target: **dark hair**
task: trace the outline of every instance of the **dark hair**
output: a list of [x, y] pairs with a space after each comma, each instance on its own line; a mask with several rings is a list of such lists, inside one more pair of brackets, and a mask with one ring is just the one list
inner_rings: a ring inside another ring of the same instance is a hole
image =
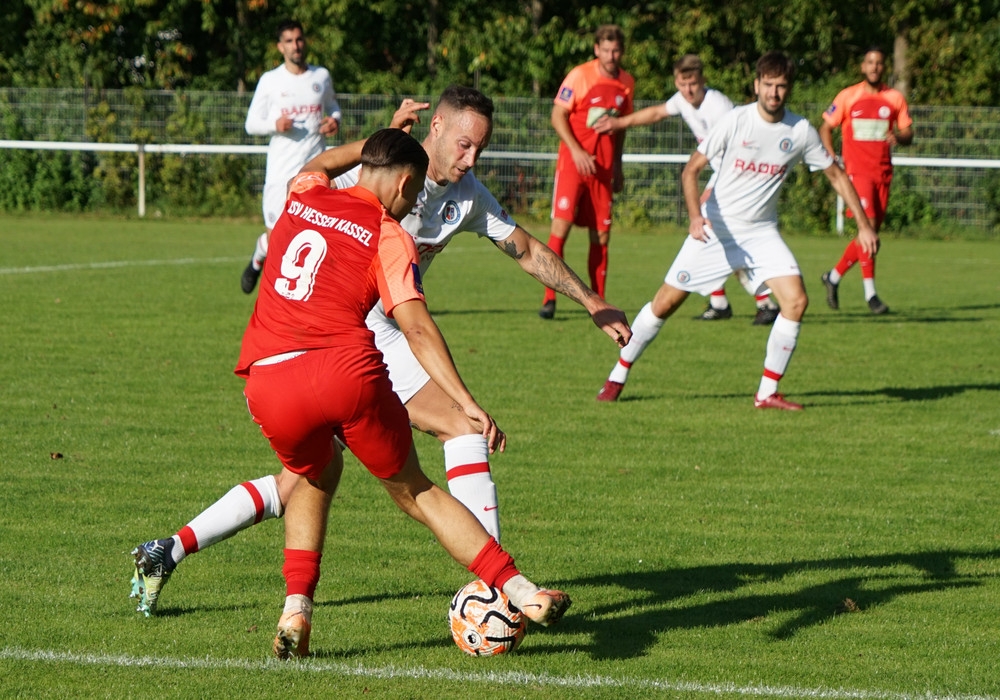
[[703, 71], [703, 63], [698, 55], [689, 53], [684, 55], [674, 63], [673, 69], [674, 75], [685, 76], [693, 74], [702, 75]]
[[363, 167], [373, 169], [390, 169], [400, 167], [409, 168], [417, 172], [426, 171], [429, 161], [428, 155], [419, 142], [401, 129], [385, 128], [376, 132], [366, 140], [361, 153], [361, 163]]
[[481, 92], [473, 88], [455, 85], [451, 85], [442, 92], [439, 102], [439, 108], [443, 106], [452, 110], [458, 111], [469, 110], [477, 113], [485, 117], [492, 122], [494, 109], [493, 101]]
[[283, 33], [286, 31], [297, 29], [304, 34], [304, 30], [302, 24], [296, 20], [284, 20], [278, 26], [276, 32], [276, 40], [280, 43]]
[[864, 52], [861, 57], [867, 56], [867, 54], [872, 52], [876, 52], [880, 53], [883, 57], [883, 59], [887, 58], [887, 55], [884, 49], [879, 45], [870, 45]]
[[599, 26], [595, 33], [595, 44], [599, 44], [604, 41], [616, 41], [624, 52], [625, 46], [625, 39], [623, 31], [618, 25], [609, 24]]
[[784, 77], [791, 83], [795, 73], [795, 65], [791, 58], [782, 52], [778, 51], [769, 51], [760, 57], [756, 64], [756, 78], [759, 79], [766, 77]]

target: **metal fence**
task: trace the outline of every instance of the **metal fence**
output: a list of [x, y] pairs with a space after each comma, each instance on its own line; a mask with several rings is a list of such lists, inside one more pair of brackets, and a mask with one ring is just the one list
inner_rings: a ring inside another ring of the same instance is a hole
[[[262, 145], [265, 140], [247, 135], [243, 126], [251, 95], [228, 92], [108, 91], [10, 88], [0, 90], [0, 138], [81, 142], [168, 144]], [[913, 146], [898, 150], [893, 200], [914, 200], [938, 219], [988, 229], [1000, 224], [1000, 108], [918, 107], [911, 108], [917, 134]], [[489, 148], [477, 167], [477, 174], [515, 214], [545, 217], [549, 212], [554, 155], [559, 142], [549, 122], [551, 99], [496, 98], [495, 131]], [[631, 129], [626, 137], [625, 190], [616, 200], [616, 221], [628, 223], [682, 222], [687, 217], [679, 184], [681, 166], [696, 144], [681, 119], [670, 119], [656, 125]], [[338, 95], [344, 116], [340, 140], [352, 140], [386, 124], [403, 95]], [[262, 154], [241, 155], [250, 184], [259, 190], [263, 182], [265, 160]], [[792, 104], [791, 108], [818, 123], [824, 105]], [[413, 130], [418, 139], [425, 135], [428, 119]], [[434, 103], [432, 96], [410, 96]]]

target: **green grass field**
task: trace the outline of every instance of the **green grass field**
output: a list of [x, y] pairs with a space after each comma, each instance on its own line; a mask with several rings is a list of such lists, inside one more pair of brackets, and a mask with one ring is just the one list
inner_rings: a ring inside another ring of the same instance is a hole
[[[276, 471], [278, 463], [248, 416], [233, 367], [253, 299], [239, 292], [238, 278], [260, 226], [253, 222], [181, 222], [0, 216], [0, 290], [4, 318], [0, 357], [0, 696], [9, 697], [466, 697], [903, 698], [998, 698], [1000, 645], [1000, 247], [994, 242], [886, 240], [879, 262], [879, 292], [893, 312], [877, 319], [866, 311], [857, 270], [841, 286], [841, 312], [827, 310], [818, 276], [838, 258], [841, 239], [791, 237], [813, 300], [782, 390], [808, 408], [798, 415], [752, 409], [768, 329], [751, 326], [753, 303], [732, 280], [727, 286], [737, 317], [714, 324], [692, 321], [705, 302], [692, 297], [637, 364], [619, 404], [593, 401], [618, 353], [579, 308], [562, 299], [554, 322], [536, 317], [542, 289], [490, 245], [472, 235], [457, 240], [435, 263], [425, 281], [428, 300], [471, 389], [510, 435], [508, 453], [493, 459], [506, 546], [530, 578], [571, 592], [575, 605], [559, 627], [531, 630], [517, 654], [491, 659], [466, 658], [448, 638], [445, 616], [450, 597], [469, 577], [420, 526], [406, 520], [353, 457], [332, 510], [310, 660], [283, 664], [270, 658], [270, 642], [283, 599], [281, 522], [269, 521], [183, 562], [164, 591], [158, 617], [143, 619], [129, 599], [130, 549], [141, 541], [171, 534], [236, 483]], [[678, 231], [638, 234], [618, 231], [612, 244], [609, 298], [632, 317], [656, 288], [682, 239]], [[427, 436], [417, 436], [425, 471], [442, 483], [441, 447]], [[585, 271], [584, 233], [576, 229], [567, 247], [570, 264]]]

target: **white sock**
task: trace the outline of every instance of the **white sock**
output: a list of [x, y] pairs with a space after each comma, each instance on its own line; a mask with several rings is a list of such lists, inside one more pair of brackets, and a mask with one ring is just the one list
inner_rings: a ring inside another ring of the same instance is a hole
[[491, 475], [488, 460], [489, 454], [487, 440], [481, 435], [471, 434], [457, 437], [444, 442], [444, 451], [446, 475], [449, 492], [472, 512], [491, 536], [500, 543], [500, 530], [496, 487]]
[[763, 373], [757, 394], [757, 399], [764, 399], [776, 393], [779, 382], [786, 370], [797, 343], [801, 322], [791, 321], [779, 313], [773, 325], [768, 339]]
[[655, 316], [651, 309], [651, 303], [647, 303], [639, 312], [631, 325], [633, 334], [629, 342], [620, 352], [619, 360], [609, 376], [608, 380], [624, 384], [632, 365], [641, 355], [645, 349], [656, 337], [665, 321]]
[[502, 590], [516, 607], [521, 608], [537, 593], [542, 589], [527, 579], [522, 574], [517, 574], [510, 579], [502, 586]]
[[286, 596], [283, 613], [294, 612], [301, 612], [306, 621], [311, 624], [311, 619], [313, 611], [313, 601], [305, 595], [299, 594]]
[[875, 287], [874, 278], [863, 278], [863, 286], [865, 297], [866, 302], [875, 296], [876, 296], [876, 292]]
[[770, 298], [769, 294], [763, 294], [755, 297], [756, 305], [757, 309], [774, 309], [778, 307]]
[[831, 269], [828, 274], [829, 281], [833, 284], [839, 284], [843, 276], [835, 269]]
[[729, 305], [728, 299], [723, 289], [715, 292], [711, 293], [709, 299], [711, 307], [717, 310], [725, 310]]
[[282, 508], [275, 477], [270, 475], [234, 487], [222, 497], [197, 516], [174, 536], [175, 545], [171, 553], [176, 563], [187, 555], [198, 551], [230, 537], [245, 528], [267, 519], [281, 516]]
[[266, 231], [257, 238], [254, 252], [252, 257], [251, 264], [255, 270], [260, 270], [267, 255], [268, 249], [268, 232]]

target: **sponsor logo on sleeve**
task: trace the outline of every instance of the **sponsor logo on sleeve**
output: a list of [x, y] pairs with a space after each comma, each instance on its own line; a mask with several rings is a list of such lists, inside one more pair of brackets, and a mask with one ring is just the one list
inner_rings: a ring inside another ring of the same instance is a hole
[[573, 95], [573, 90], [569, 87], [562, 87], [558, 94], [558, 99], [561, 101], [568, 102], [572, 101]]
[[423, 291], [421, 276], [419, 266], [415, 263], [411, 263], [411, 270], [413, 275], [414, 281], [415, 290], [421, 294], [425, 293]]

